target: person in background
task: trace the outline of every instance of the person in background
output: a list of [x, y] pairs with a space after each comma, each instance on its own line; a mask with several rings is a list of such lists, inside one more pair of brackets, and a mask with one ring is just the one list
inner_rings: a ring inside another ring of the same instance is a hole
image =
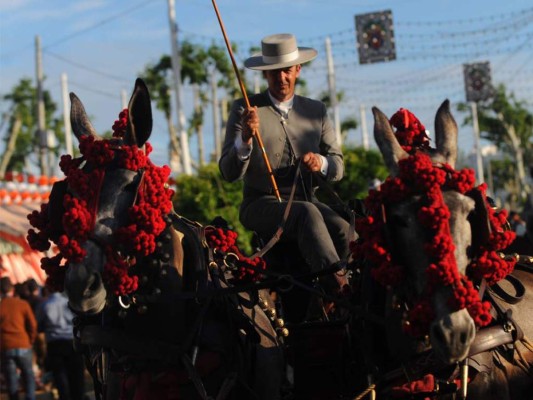
[[32, 309], [35, 313], [39, 304], [44, 300], [41, 294], [41, 289], [39, 285], [35, 279], [31, 278], [23, 282], [27, 289], [27, 298], [25, 299], [29, 302]]
[[25, 400], [31, 400], [35, 399], [35, 378], [33, 370], [33, 356], [32, 345], [37, 335], [37, 324], [34, 315], [28, 302], [19, 298], [15, 297], [15, 289], [9, 277], [2, 277], [0, 280], [0, 292], [1, 296], [0, 305], [0, 348], [2, 369], [6, 379], [9, 400], [18, 399], [19, 381], [17, 367], [21, 372], [22, 378], [24, 382]]
[[[46, 351], [46, 345], [43, 333], [39, 333], [36, 338], [33, 345], [34, 357], [34, 373], [36, 377], [36, 384], [37, 390], [44, 388], [42, 380], [44, 369], [44, 359]], [[23, 284], [25, 288], [23, 292], [25, 295], [24, 300], [28, 301], [35, 316], [38, 307], [43, 300], [42, 291], [40, 286], [35, 279], [29, 277]]]
[[524, 236], [526, 232], [526, 222], [524, 221], [519, 213], [515, 211], [511, 211], [509, 215], [509, 221], [512, 229], [516, 234], [518, 236]]
[[54, 383], [59, 395], [59, 400], [82, 400], [84, 397], [84, 365], [82, 355], [75, 351], [73, 341], [73, 315], [68, 306], [68, 300], [63, 293], [57, 292], [53, 292], [37, 308], [36, 316], [39, 332], [44, 332], [47, 350], [45, 360], [45, 369], [52, 372]]

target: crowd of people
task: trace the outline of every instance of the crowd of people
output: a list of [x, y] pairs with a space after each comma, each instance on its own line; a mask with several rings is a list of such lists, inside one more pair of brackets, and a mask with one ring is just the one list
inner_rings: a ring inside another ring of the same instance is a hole
[[0, 342], [2, 389], [7, 392], [9, 400], [18, 399], [22, 392], [26, 400], [35, 399], [37, 391], [51, 391], [58, 400], [83, 400], [85, 393], [85, 369], [82, 356], [75, 351], [73, 340], [73, 315], [67, 304], [67, 298], [61, 293], [49, 293], [45, 287], [40, 287], [33, 278], [21, 283], [13, 284], [9, 277], [1, 277], [0, 282]]

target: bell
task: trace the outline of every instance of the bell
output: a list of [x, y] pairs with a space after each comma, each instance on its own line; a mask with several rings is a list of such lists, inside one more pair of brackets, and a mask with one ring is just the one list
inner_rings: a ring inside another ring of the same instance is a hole
[[284, 320], [281, 318], [279, 318], [275, 320], [275, 324], [276, 328], [283, 328], [285, 324], [284, 325]]
[[280, 329], [279, 328], [278, 332], [280, 336], [284, 337], [288, 337], [289, 335], [289, 330], [285, 327], [284, 327]]

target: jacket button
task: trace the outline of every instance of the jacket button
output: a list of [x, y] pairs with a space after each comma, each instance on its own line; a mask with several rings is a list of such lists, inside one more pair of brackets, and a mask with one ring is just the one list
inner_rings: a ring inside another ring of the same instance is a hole
[[281, 137], [280, 136], [278, 140], [281, 142], [283, 141], [283, 138]]
[[276, 153], [275, 156], [278, 158], [280, 158], [280, 153]]

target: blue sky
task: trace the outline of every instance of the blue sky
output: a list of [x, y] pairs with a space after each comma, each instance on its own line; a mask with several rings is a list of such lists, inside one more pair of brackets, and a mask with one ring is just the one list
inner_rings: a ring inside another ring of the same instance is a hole
[[[389, 116], [401, 107], [411, 109], [431, 131], [435, 111], [446, 97], [454, 104], [465, 100], [462, 70], [463, 63], [490, 61], [493, 84], [504, 83], [533, 109], [533, 5], [527, 0], [406, 0], [402, 1], [340, 0], [218, 0], [218, 4], [229, 38], [238, 44], [237, 62], [242, 65], [250, 47], [258, 45], [262, 37], [272, 33], [293, 32], [301, 45], [315, 47], [320, 55], [303, 73], [311, 97], [319, 97], [327, 88], [324, 42], [327, 36], [331, 39], [338, 89], [344, 91], [345, 97], [341, 106], [341, 116], [360, 118], [360, 104], [366, 105], [368, 130], [373, 129], [369, 107], [377, 105]], [[22, 77], [35, 77], [34, 48], [35, 35], [40, 35], [43, 51], [43, 67], [46, 78], [45, 85], [61, 108], [60, 74], [68, 74], [69, 88], [81, 98], [97, 130], [101, 132], [110, 129], [121, 108], [121, 92], [126, 90], [128, 99], [135, 79], [148, 63], [156, 63], [162, 54], [171, 54], [166, 0], [80, 0], [74, 1], [2, 0], [0, 4], [0, 95], [7, 93]], [[392, 9], [398, 58], [394, 62], [359, 65], [355, 44], [354, 15]], [[210, 0], [176, 0], [176, 13], [180, 36], [194, 42], [208, 44], [212, 41], [224, 44]], [[154, 129], [151, 140], [158, 163], [167, 163], [168, 138], [165, 121], [159, 113], [154, 112]], [[461, 125], [459, 143], [462, 150], [468, 152], [472, 146], [472, 127]], [[210, 110], [206, 109], [206, 147], [209, 152], [213, 147], [210, 131]], [[349, 143], [361, 143], [360, 129], [350, 132]], [[188, 110], [192, 102], [190, 87], [184, 87], [184, 101]], [[0, 104], [0, 112], [6, 112], [7, 104]], [[464, 117], [456, 112], [456, 118], [460, 124]], [[191, 146], [194, 151], [196, 145], [192, 137]], [[5, 123], [0, 135], [5, 136]]]

